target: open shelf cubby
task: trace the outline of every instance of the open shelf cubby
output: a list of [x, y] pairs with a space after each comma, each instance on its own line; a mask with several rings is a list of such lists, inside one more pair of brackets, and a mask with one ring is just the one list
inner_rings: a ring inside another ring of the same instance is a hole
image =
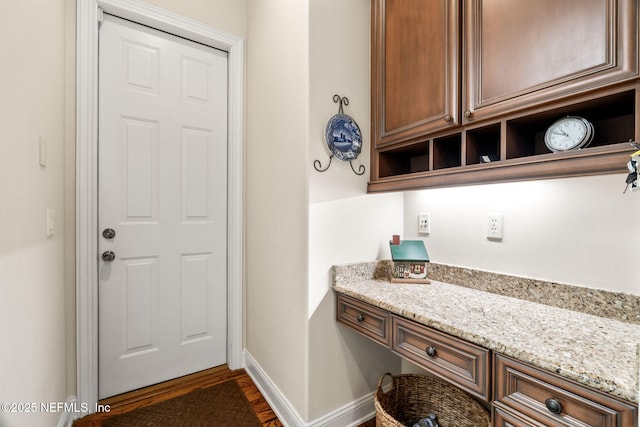
[[461, 166], [461, 136], [460, 132], [455, 134], [433, 139], [433, 170], [443, 169]]
[[426, 141], [406, 146], [395, 148], [384, 151], [380, 151], [379, 156], [379, 171], [380, 177], [387, 177], [427, 171], [429, 170], [429, 142]]
[[593, 141], [587, 148], [602, 146], [625, 141], [633, 140], [635, 135], [635, 91], [627, 91], [599, 98], [573, 105], [566, 106], [523, 117], [513, 119], [506, 121], [506, 159], [512, 159], [550, 153], [544, 142], [544, 137], [546, 130], [552, 123], [561, 118], [569, 115], [584, 117], [593, 124], [595, 132]]
[[466, 143], [466, 159], [465, 164], [468, 165], [491, 162], [500, 160], [500, 147], [501, 127], [500, 123], [497, 123], [464, 131]]
[[[401, 144], [377, 148], [374, 153], [378, 162], [377, 173], [369, 184], [369, 191], [385, 191], [450, 186], [470, 184], [591, 175], [626, 171], [626, 162], [634, 147], [628, 142], [637, 140], [640, 133], [638, 111], [640, 104], [640, 84], [634, 83], [556, 103], [511, 113], [487, 122], [460, 126], [457, 130], [449, 131], [445, 134], [428, 135], [422, 140], [408, 141]], [[549, 126], [557, 120], [568, 115], [584, 117], [594, 125], [594, 139], [588, 146], [578, 150], [557, 153], [553, 153], [545, 146], [544, 135]]]

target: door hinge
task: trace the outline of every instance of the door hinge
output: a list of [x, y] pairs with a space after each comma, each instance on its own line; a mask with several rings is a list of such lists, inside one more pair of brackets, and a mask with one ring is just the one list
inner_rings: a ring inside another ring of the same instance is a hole
[[98, 24], [101, 24], [103, 22], [104, 18], [104, 13], [102, 9], [101, 8], [97, 8], [97, 20]]

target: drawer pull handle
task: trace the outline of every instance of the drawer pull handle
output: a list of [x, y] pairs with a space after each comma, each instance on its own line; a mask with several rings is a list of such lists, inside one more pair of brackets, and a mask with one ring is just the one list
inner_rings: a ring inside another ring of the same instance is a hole
[[559, 414], [561, 413], [563, 408], [561, 404], [557, 399], [553, 398], [548, 398], [550, 399], [545, 400], [545, 405], [549, 411], [553, 413], [554, 414]]
[[358, 316], [356, 318], [357, 321], [360, 322], [364, 321], [365, 318], [363, 314], [358, 314]]
[[428, 346], [426, 350], [426, 354], [430, 357], [435, 357], [436, 353], [437, 352], [435, 347], [431, 346]]

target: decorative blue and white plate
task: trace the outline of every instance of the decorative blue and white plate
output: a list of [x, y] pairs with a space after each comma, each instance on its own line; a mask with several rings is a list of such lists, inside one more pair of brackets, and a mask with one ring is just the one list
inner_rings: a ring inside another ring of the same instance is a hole
[[361, 152], [362, 144], [362, 138], [360, 129], [356, 122], [348, 115], [340, 113], [330, 118], [325, 128], [325, 138], [327, 146], [334, 157], [344, 161], [350, 161], [356, 159]]

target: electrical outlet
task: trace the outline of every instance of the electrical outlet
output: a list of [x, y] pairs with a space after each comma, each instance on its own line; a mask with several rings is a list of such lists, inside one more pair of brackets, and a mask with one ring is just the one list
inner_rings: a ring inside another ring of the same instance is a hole
[[426, 213], [422, 214], [418, 214], [418, 232], [422, 234], [426, 234], [430, 233], [431, 223], [430, 218], [430, 214]]
[[491, 240], [502, 240], [503, 236], [503, 214], [488, 214], [487, 233], [487, 238]]

